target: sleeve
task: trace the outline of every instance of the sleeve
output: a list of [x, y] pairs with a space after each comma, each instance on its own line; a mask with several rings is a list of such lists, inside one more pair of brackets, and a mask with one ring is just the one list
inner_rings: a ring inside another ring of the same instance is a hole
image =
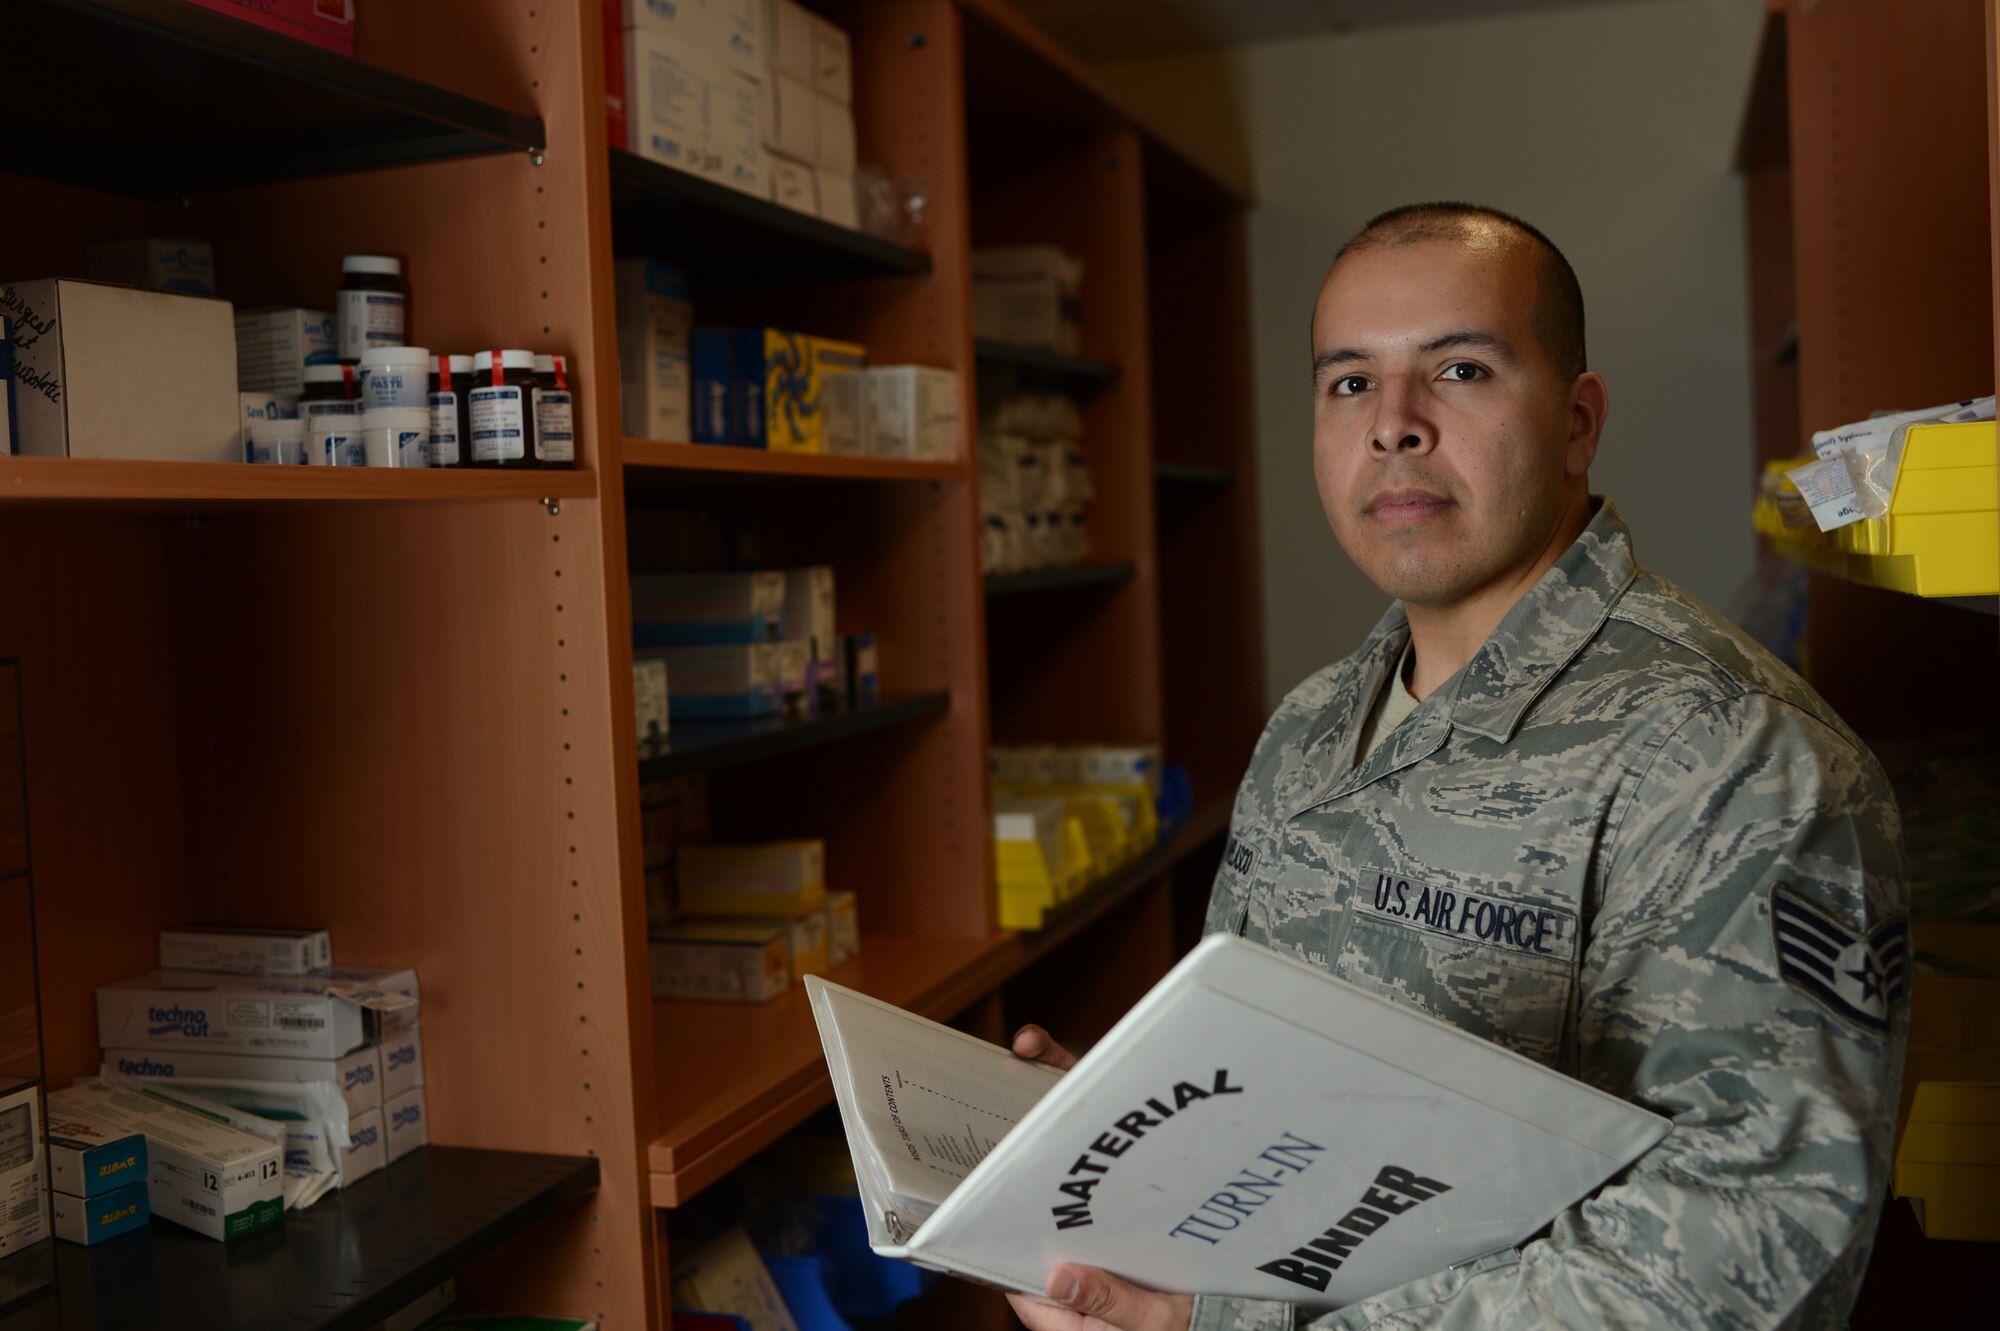
[[1620, 1176], [1558, 1217], [1546, 1234], [1519, 1249], [1442, 1272], [1313, 1320], [1286, 1304], [1206, 1297], [1196, 1301], [1191, 1331], [1289, 1331], [1310, 1328], [1745, 1328], [1843, 1326], [1864, 1268], [1886, 1186], [1907, 1019], [1907, 895], [1897, 811], [1879, 766], [1853, 738], [1785, 701], [1754, 693], [1705, 706], [1663, 741], [1607, 833], [1605, 883], [1581, 971], [1577, 1018], [1582, 1078], [1672, 1119], [1673, 1132]]

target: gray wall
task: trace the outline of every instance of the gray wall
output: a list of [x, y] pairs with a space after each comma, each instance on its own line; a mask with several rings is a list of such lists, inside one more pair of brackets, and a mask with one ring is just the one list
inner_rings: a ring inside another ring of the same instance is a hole
[[1586, 294], [1591, 365], [1609, 380], [1612, 407], [1592, 486], [1614, 497], [1634, 528], [1640, 560], [1727, 611], [1751, 572], [1751, 426], [1741, 190], [1729, 168], [1764, 6], [1747, 0], [1634, 0], [1630, 2], [1263, 44], [1102, 67], [1104, 79], [1161, 127], [1256, 192], [1250, 230], [1268, 686], [1272, 702], [1307, 674], [1353, 649], [1387, 603], [1344, 559], [1319, 508], [1310, 470], [1309, 309], [1331, 253], [1372, 214], [1404, 202], [1457, 197], [1515, 212], [1541, 227], [1570, 257]]

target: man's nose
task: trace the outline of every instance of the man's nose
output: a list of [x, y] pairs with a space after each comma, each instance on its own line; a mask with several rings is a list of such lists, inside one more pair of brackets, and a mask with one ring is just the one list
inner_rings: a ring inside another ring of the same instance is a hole
[[1377, 391], [1377, 409], [1369, 439], [1370, 454], [1381, 455], [1426, 453], [1436, 446], [1436, 430], [1423, 410], [1421, 396], [1415, 387], [1399, 377], [1386, 380]]

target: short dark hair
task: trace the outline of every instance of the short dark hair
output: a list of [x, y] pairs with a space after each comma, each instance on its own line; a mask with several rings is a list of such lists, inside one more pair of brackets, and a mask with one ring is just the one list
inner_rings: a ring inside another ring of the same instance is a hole
[[1579, 282], [1569, 261], [1544, 233], [1519, 217], [1489, 207], [1462, 202], [1444, 201], [1405, 205], [1382, 213], [1371, 219], [1335, 256], [1334, 264], [1353, 251], [1439, 240], [1464, 240], [1474, 235], [1469, 223], [1483, 222], [1508, 228], [1530, 248], [1535, 260], [1538, 298], [1531, 318], [1538, 338], [1560, 381], [1565, 387], [1586, 370], [1584, 305]]

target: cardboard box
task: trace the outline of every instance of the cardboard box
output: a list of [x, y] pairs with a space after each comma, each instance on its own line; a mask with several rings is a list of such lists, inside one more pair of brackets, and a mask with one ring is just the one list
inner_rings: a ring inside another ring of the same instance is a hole
[[635, 643], [651, 646], [687, 646], [765, 642], [778, 638], [787, 603], [787, 576], [778, 570], [711, 574], [689, 573], [642, 574], [630, 578]]
[[213, 253], [208, 241], [182, 238], [148, 238], [90, 245], [86, 256], [87, 275], [94, 281], [127, 285], [143, 289], [212, 298], [216, 296]]
[[826, 19], [814, 17], [812, 25], [816, 91], [843, 107], [852, 107], [852, 59], [849, 33]]
[[229, 462], [241, 460], [233, 323], [229, 305], [220, 301], [62, 279], [11, 283], [0, 290], [0, 310], [15, 323], [16, 451], [28, 455]]
[[9, 456], [15, 454], [17, 438], [13, 346], [13, 326], [10, 318], [0, 314], [0, 456]]
[[1001, 247], [974, 252], [974, 329], [977, 337], [1077, 354], [1080, 348], [1080, 293], [1083, 270], [1082, 260], [1051, 245]]
[[217, 976], [198, 972], [157, 970], [98, 988], [97, 997], [100, 1046], [109, 1049], [207, 1049], [314, 1059], [339, 1059], [364, 1043], [368, 1035], [361, 1004], [312, 979]]
[[957, 376], [954, 371], [917, 365], [873, 366], [866, 371], [867, 380], [864, 425], [868, 439], [868, 451], [877, 456], [946, 461], [957, 456], [960, 416]]
[[59, 1240], [87, 1245], [144, 1227], [149, 1223], [151, 1213], [147, 1180], [142, 1176], [125, 1186], [88, 1198], [54, 1192], [50, 1194], [53, 1232]]
[[709, 77], [705, 110], [704, 173], [738, 190], [762, 197], [768, 189], [763, 172], [764, 107], [760, 81], [738, 69], [724, 69]]
[[736, 924], [684, 920], [665, 929], [650, 944], [652, 991], [655, 999], [745, 1003], [762, 1003], [782, 995], [790, 985], [789, 956], [785, 931], [775, 922]]
[[388, 1163], [393, 1164], [429, 1142], [427, 1108], [422, 1087], [415, 1087], [384, 1103], [382, 1111], [386, 1135]]
[[623, 27], [679, 41], [709, 60], [753, 77], [762, 76], [765, 61], [763, 0], [621, 0]]
[[817, 155], [817, 131], [818, 99], [809, 80], [798, 79], [782, 72], [773, 71], [763, 85], [764, 113], [763, 142], [772, 152], [803, 162], [814, 162]]
[[326, 929], [241, 929], [225, 926], [190, 925], [161, 931], [159, 938], [159, 963], [162, 970], [194, 970], [250, 976], [297, 976], [332, 966], [331, 937]]
[[640, 27], [624, 32], [627, 133], [629, 150], [650, 160], [698, 175], [710, 174], [706, 169], [709, 65], [693, 47]]
[[732, 443], [776, 451], [816, 453], [824, 451], [824, 386], [833, 375], [856, 372], [865, 365], [865, 350], [861, 345], [776, 329], [736, 329], [730, 343]]
[[790, 919], [825, 907], [824, 843], [818, 840], [803, 839], [750, 845], [686, 845], [680, 849], [678, 863], [679, 909], [692, 915], [733, 915]]
[[681, 923], [691, 926], [734, 926], [760, 937], [772, 926], [776, 926], [784, 939], [787, 973], [791, 982], [801, 981], [806, 975], [824, 975], [830, 967], [828, 921], [823, 909], [793, 918], [772, 920], [754, 917], [717, 917], [691, 918]]
[[818, 215], [817, 184], [813, 168], [806, 163], [772, 152], [766, 152], [764, 165], [765, 175], [770, 187], [770, 197], [780, 205], [807, 215]]
[[252, 1135], [220, 1121], [137, 1091], [102, 1081], [85, 1081], [49, 1096], [51, 1106], [69, 1117], [90, 1119], [118, 1131], [145, 1134], [149, 1160], [148, 1198], [153, 1213], [218, 1240], [236, 1239], [280, 1223], [283, 1209], [282, 1153], [278, 1144]]
[[44, 1158], [44, 1130], [40, 1082], [31, 1079], [0, 1078], [0, 1257], [32, 1246], [48, 1237], [48, 1207], [44, 1196], [47, 1186]]
[[425, 1083], [420, 1031], [413, 1029], [396, 1034], [373, 1048], [378, 1052], [382, 1069], [381, 1099], [384, 1103], [402, 1096]]
[[784, 570], [782, 574], [785, 589], [779, 633], [783, 639], [807, 643], [810, 659], [830, 664], [837, 658], [838, 646], [835, 627], [836, 597], [834, 569], [828, 565]]
[[351, 56], [355, 49], [355, 26], [352, 0], [191, 0], [198, 6], [231, 15], [248, 23]]
[[637, 658], [662, 660], [666, 664], [671, 682], [668, 713], [674, 722], [722, 719], [747, 719], [772, 715], [780, 710], [780, 670], [783, 662], [782, 643], [765, 643], [678, 647], [641, 646], [634, 649]]
[[853, 177], [858, 164], [858, 150], [855, 117], [851, 108], [815, 91], [815, 142], [814, 163], [821, 169], [838, 176]]
[[669, 673], [663, 661], [639, 659], [634, 661], [634, 694], [637, 737], [642, 743], [655, 742], [666, 738], [670, 729], [669, 700]]
[[338, 1058], [285, 1057], [192, 1048], [172, 1050], [106, 1047], [103, 1053], [104, 1072], [130, 1078], [197, 1079], [279, 1082], [328, 1082], [338, 1086], [351, 1115], [379, 1107], [385, 1097], [387, 1079], [380, 1044], [368, 1044]]
[[641, 439], [680, 441], [691, 439], [690, 389], [690, 344], [694, 314], [683, 269], [655, 259], [620, 259], [615, 263], [616, 301], [623, 421], [626, 434]]
[[240, 311], [234, 317], [237, 387], [240, 392], [286, 394], [295, 399], [303, 392], [305, 366], [337, 364], [334, 317], [330, 312], [289, 307]]
[[861, 456], [867, 453], [868, 441], [865, 429], [866, 372], [831, 375], [822, 386], [822, 450], [831, 455]]
[[146, 1141], [142, 1133], [111, 1128], [90, 1118], [55, 1115], [48, 1121], [46, 1139], [50, 1191], [78, 1198], [92, 1198], [126, 1188], [135, 1183], [143, 1187], [150, 1173]]
[[348, 1143], [341, 1155], [341, 1187], [348, 1187], [387, 1165], [387, 1136], [382, 1108], [378, 1106], [350, 1119]]
[[816, 80], [815, 16], [794, 0], [770, 0], [766, 20], [766, 38], [767, 68], [809, 85]]
[[828, 891], [825, 909], [827, 924], [828, 963], [830, 968], [844, 964], [859, 954], [860, 946], [857, 899], [853, 890]]
[[818, 215], [825, 221], [851, 229], [857, 229], [859, 225], [858, 203], [853, 175], [842, 175], [823, 168], [815, 168], [815, 195], [818, 205]]

